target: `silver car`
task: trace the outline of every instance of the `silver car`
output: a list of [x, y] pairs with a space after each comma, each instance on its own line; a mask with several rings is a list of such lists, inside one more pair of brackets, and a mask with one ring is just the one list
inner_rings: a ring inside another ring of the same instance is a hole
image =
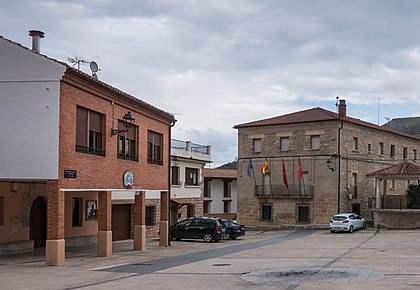
[[351, 233], [355, 230], [357, 229], [366, 228], [366, 221], [364, 218], [357, 214], [353, 213], [342, 213], [333, 216], [330, 222], [330, 232], [333, 233], [339, 231], [346, 231]]

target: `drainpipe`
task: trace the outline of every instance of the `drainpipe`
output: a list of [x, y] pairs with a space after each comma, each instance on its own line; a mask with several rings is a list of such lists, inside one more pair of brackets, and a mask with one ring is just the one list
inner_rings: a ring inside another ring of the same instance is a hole
[[339, 215], [340, 211], [340, 200], [341, 174], [341, 156], [340, 152], [341, 144], [341, 131], [343, 127], [343, 120], [341, 120], [341, 125], [339, 129], [338, 130], [338, 152], [337, 157], [338, 155], [338, 178], [337, 199], [338, 197], [337, 212]]
[[171, 156], [171, 130], [172, 128], [175, 124], [177, 120], [174, 119], [171, 123], [170, 127], [169, 128], [169, 138], [168, 167], [168, 191], [169, 199], [168, 197], [169, 202], [168, 207], [168, 246], [171, 246], [170, 228], [171, 226], [171, 165], [172, 161]]
[[340, 201], [341, 181], [341, 131], [343, 128], [344, 123], [343, 118], [347, 117], [346, 116], [346, 107], [345, 100], [339, 100], [338, 113], [339, 118], [341, 122], [341, 125], [338, 131], [337, 145], [338, 145], [337, 151], [338, 163], [338, 179], [337, 184], [338, 182], [337, 189], [337, 196], [338, 200], [337, 205], [337, 213], [340, 213]]

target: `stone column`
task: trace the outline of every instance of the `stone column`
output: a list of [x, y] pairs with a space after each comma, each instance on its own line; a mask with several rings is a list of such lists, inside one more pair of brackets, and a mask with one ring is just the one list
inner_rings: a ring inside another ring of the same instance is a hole
[[383, 208], [386, 209], [387, 207], [387, 180], [385, 179], [383, 179]]
[[375, 182], [376, 196], [376, 209], [380, 209], [381, 208], [381, 204], [380, 189], [380, 178], [375, 178]]
[[58, 185], [58, 181], [47, 181], [47, 229], [46, 252], [45, 257], [46, 265], [55, 266], [63, 266], [65, 261], [65, 257], [64, 220], [64, 211], [65, 205], [64, 192], [59, 191]]
[[98, 234], [97, 255], [100, 257], [108, 257], [112, 256], [112, 231], [111, 227], [112, 211], [111, 195], [111, 191], [102, 191], [98, 193]]
[[160, 197], [161, 209], [160, 227], [159, 244], [161, 246], [169, 246], [169, 240], [168, 236], [169, 230], [169, 195], [168, 191], [161, 191], [161, 199]]
[[146, 235], [145, 212], [145, 191], [141, 191], [135, 195], [134, 214], [134, 250], [141, 251], [146, 250]]

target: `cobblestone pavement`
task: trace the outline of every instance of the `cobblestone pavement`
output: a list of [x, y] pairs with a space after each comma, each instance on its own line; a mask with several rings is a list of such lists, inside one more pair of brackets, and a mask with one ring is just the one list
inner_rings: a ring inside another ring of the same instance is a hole
[[310, 231], [284, 231], [250, 232], [242, 239], [209, 244], [199, 241], [188, 241], [172, 242], [172, 247], [159, 247], [157, 241], [149, 241], [147, 252], [132, 251], [133, 241], [114, 242], [113, 247], [113, 256], [109, 258], [96, 257], [96, 247], [89, 247], [66, 249], [66, 262], [64, 267], [55, 267], [45, 266], [43, 252], [5, 258], [0, 256], [0, 289], [190, 289], [367, 289], [420, 289], [420, 231], [393, 231], [366, 229], [349, 234], [345, 233], [331, 234], [328, 230]]

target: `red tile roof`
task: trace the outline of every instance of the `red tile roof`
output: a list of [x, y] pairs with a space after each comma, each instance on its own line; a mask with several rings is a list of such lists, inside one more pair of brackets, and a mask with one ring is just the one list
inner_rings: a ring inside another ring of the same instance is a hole
[[367, 174], [366, 176], [369, 177], [413, 177], [417, 178], [417, 176], [420, 180], [420, 166], [417, 165], [409, 162], [405, 162], [395, 165]]
[[237, 177], [237, 170], [227, 169], [207, 169], [206, 167], [203, 171], [203, 177], [208, 178], [232, 178], [236, 179]]
[[341, 120], [345, 122], [356, 124], [362, 126], [371, 128], [395, 134], [414, 139], [420, 140], [420, 138], [410, 135], [400, 131], [377, 125], [358, 119], [346, 116], [342, 118], [339, 117], [338, 113], [326, 110], [317, 106], [316, 108], [309, 109], [288, 114], [270, 118], [246, 123], [235, 125], [234, 128], [237, 129], [249, 127], [254, 127], [276, 125], [292, 124], [301, 123], [313, 122], [328, 121]]

